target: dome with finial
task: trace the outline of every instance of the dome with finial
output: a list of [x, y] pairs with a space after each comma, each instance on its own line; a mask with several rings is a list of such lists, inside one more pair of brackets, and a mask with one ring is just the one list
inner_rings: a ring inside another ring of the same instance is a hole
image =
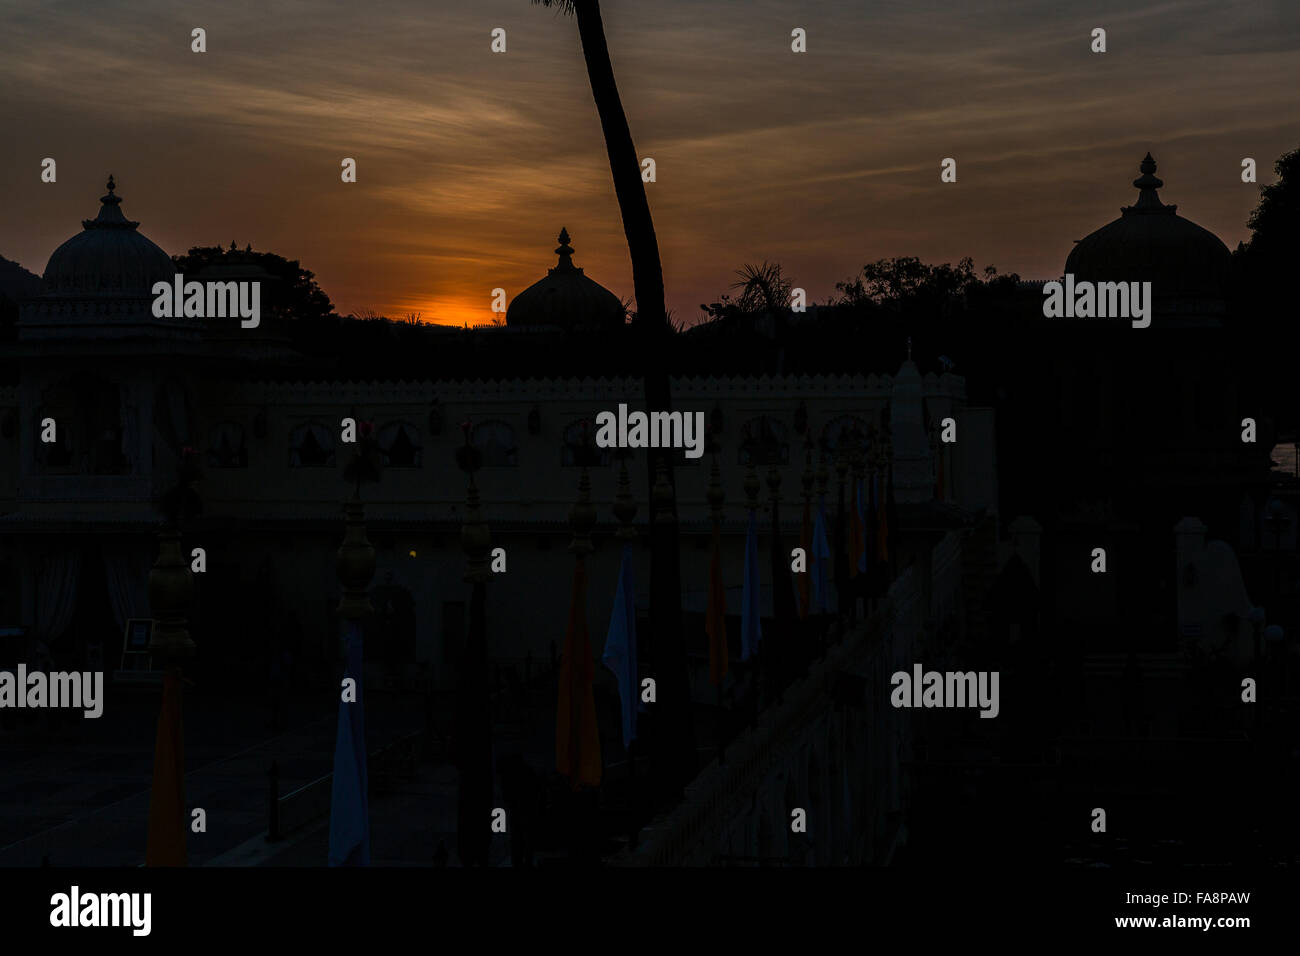
[[121, 198], [115, 194], [116, 183], [111, 175], [107, 183], [107, 194], [100, 198], [101, 208], [96, 219], [83, 220], [83, 231], [64, 242], [50, 256], [43, 277], [43, 293], [60, 296], [109, 295], [149, 295], [154, 282], [173, 279], [176, 269], [169, 255], [138, 231], [139, 222], [127, 220], [120, 208]]
[[507, 309], [506, 322], [508, 327], [549, 326], [578, 331], [601, 331], [623, 327], [625, 320], [625, 310], [619, 297], [584, 275], [583, 270], [573, 265], [569, 234], [562, 228], [558, 238], [560, 245], [555, 251], [559, 257], [557, 266], [549, 270], [547, 276], [515, 296]]
[[1149, 152], [1140, 164], [1141, 175], [1132, 183], [1140, 191], [1135, 205], [1121, 208], [1121, 216], [1077, 242], [1066, 261], [1065, 272], [1074, 275], [1075, 281], [1150, 281], [1155, 311], [1166, 314], [1211, 315], [1224, 313], [1230, 254], [1225, 244], [1210, 231], [1176, 214], [1176, 205], [1162, 204], [1156, 191], [1165, 184], [1155, 176], [1157, 165]]

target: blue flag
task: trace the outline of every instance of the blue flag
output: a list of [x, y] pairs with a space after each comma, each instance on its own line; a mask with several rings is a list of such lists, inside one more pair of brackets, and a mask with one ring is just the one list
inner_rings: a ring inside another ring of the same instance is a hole
[[811, 613], [829, 613], [831, 609], [829, 590], [829, 560], [831, 555], [826, 532], [825, 495], [821, 495], [814, 526], [812, 545], [813, 568]]
[[751, 511], [749, 519], [746, 542], [742, 604], [742, 660], [747, 660], [757, 652], [761, 637], [760, 602], [760, 575], [758, 561], [757, 532], [756, 513]]
[[601, 662], [616, 676], [622, 707], [623, 742], [626, 749], [636, 737], [636, 719], [639, 688], [637, 670], [635, 592], [632, 564], [632, 545], [625, 543], [616, 594]]
[[355, 679], [355, 701], [340, 701], [332, 790], [329, 849], [329, 866], [366, 866], [370, 864], [367, 766], [362, 689], [363, 661], [360, 625], [354, 620], [345, 623], [346, 657], [345, 678]]

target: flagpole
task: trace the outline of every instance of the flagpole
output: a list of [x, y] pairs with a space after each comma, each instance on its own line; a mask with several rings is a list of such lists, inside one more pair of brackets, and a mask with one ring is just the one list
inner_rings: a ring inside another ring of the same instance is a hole
[[813, 550], [812, 503], [812, 492], [814, 480], [812, 464], [812, 440], [806, 439], [804, 444], [805, 458], [805, 466], [801, 478], [803, 497], [803, 506], [800, 545], [804, 551], [805, 562], [803, 575], [800, 579], [799, 595], [800, 599], [799, 612], [800, 619], [805, 621], [812, 615], [812, 554]]
[[[829, 576], [826, 572], [825, 557], [819, 550], [817, 564], [817, 576], [815, 580], [817, 595], [815, 611], [821, 624], [821, 649], [825, 650], [829, 642], [829, 620], [827, 612], [828, 606], [826, 591], [829, 585]], [[821, 529], [820, 540], [824, 541], [825, 533], [825, 508], [829, 477], [826, 448], [823, 443], [820, 453], [817, 474], [818, 515], [814, 526]], [[814, 547], [819, 547], [815, 540]], [[815, 530], [814, 537], [818, 537]]]
[[[593, 691], [593, 663], [586, 618], [586, 555], [595, 550], [590, 535], [596, 519], [596, 510], [590, 499], [590, 479], [585, 464], [580, 475], [578, 500], [570, 511], [570, 524], [574, 534], [568, 549], [574, 556], [574, 574], [568, 626], [562, 659], [556, 713], [556, 745], [557, 771], [569, 780], [571, 789], [570, 806], [574, 810], [571, 849], [576, 860], [592, 863], [599, 850], [593, 837], [603, 765]], [[581, 813], [584, 808], [594, 812]]]
[[804, 673], [810, 659], [809, 649], [811, 626], [814, 622], [812, 604], [814, 588], [813, 584], [814, 566], [814, 533], [812, 513], [812, 504], [814, 477], [812, 462], [812, 443], [809, 437], [805, 439], [805, 466], [801, 478], [803, 497], [803, 509], [801, 535], [801, 546], [804, 551], [804, 570], [800, 579], [800, 598], [797, 652], [795, 656], [800, 674]]
[[863, 450], [866, 461], [866, 480], [865, 503], [866, 519], [863, 525], [870, 529], [864, 533], [865, 552], [867, 569], [866, 584], [864, 591], [864, 612], [868, 618], [872, 614], [877, 603], [881, 570], [878, 559], [880, 523], [880, 500], [879, 489], [880, 445], [876, 431], [872, 429]]
[[729, 721], [723, 706], [723, 683], [729, 666], [726, 628], [724, 583], [720, 580], [721, 570], [720, 541], [725, 496], [721, 483], [716, 444], [711, 459], [710, 478], [706, 494], [711, 520], [712, 548], [706, 621], [706, 636], [708, 640], [710, 657], [710, 678], [716, 689], [717, 722], [716, 734], [719, 765], [725, 763], [726, 732]]
[[751, 729], [756, 724], [764, 673], [763, 649], [761, 639], [761, 591], [757, 566], [756, 547], [751, 548], [752, 540], [756, 535], [756, 517], [760, 484], [751, 455], [743, 487], [746, 495], [746, 506], [748, 515], [746, 539], [744, 594], [742, 612], [742, 659], [752, 658], [751, 687], [749, 714]]
[[[857, 541], [853, 543], [853, 553], [850, 564], [851, 591], [852, 589], [849, 620], [851, 625], [856, 623], [858, 608], [858, 597], [866, 593], [867, 570], [860, 566], [865, 555], [867, 531], [865, 517], [861, 505], [864, 492], [864, 455], [862, 446], [855, 441], [850, 451], [850, 460], [852, 476], [852, 513], [857, 527], [861, 528]], [[864, 440], [860, 434], [855, 434], [854, 439]]]
[[773, 597], [773, 632], [767, 644], [771, 653], [771, 670], [775, 698], [779, 706], [782, 700], [789, 666], [792, 621], [790, 612], [793, 596], [789, 574], [788, 558], [781, 546], [779, 516], [781, 473], [774, 464], [769, 469], [767, 480], [770, 495], [771, 513], [771, 566]]
[[462, 550], [467, 560], [462, 580], [471, 586], [469, 615], [457, 671], [457, 705], [455, 731], [458, 778], [457, 827], [457, 853], [463, 865], [488, 865], [491, 837], [489, 826], [493, 792], [492, 723], [488, 674], [489, 666], [486, 627], [486, 583], [491, 577], [490, 563], [491, 539], [489, 528], [481, 518], [480, 499], [474, 476], [482, 456], [470, 443], [467, 430], [466, 439], [468, 451], [462, 450], [461, 462], [468, 475], [465, 516], [460, 535]]
[[886, 440], [884, 448], [886, 475], [882, 494], [886, 524], [886, 532], [884, 539], [886, 550], [886, 563], [890, 575], [885, 586], [897, 576], [898, 563], [896, 546], [898, 518], [893, 488], [893, 455], [892, 436]]
[[[637, 536], [633, 522], [637, 508], [631, 489], [626, 456], [620, 456], [620, 471], [613, 511], [619, 523], [614, 536], [623, 544], [619, 572], [619, 582], [602, 660], [618, 679], [623, 717], [623, 740], [628, 762], [630, 791], [636, 800], [636, 731], [639, 696], [638, 650], [636, 636], [635, 590], [632, 579], [632, 546]], [[639, 813], [634, 812], [632, 816], [630, 842], [635, 845]]]
[[847, 572], [847, 553], [846, 502], [845, 487], [848, 465], [844, 431], [841, 430], [837, 442], [835, 467], [837, 475], [837, 500], [836, 523], [832, 546], [835, 556], [833, 568], [837, 594], [837, 612], [843, 626], [848, 617], [849, 585], [849, 576]]

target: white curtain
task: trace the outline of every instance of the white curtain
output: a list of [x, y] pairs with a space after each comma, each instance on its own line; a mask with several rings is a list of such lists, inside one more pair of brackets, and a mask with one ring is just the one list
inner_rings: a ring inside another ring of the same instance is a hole
[[49, 649], [67, 629], [75, 610], [82, 559], [81, 552], [65, 552], [49, 555], [41, 562], [36, 579], [36, 637]]
[[125, 633], [126, 621], [130, 618], [146, 618], [150, 616], [148, 603], [147, 586], [150, 563], [147, 555], [141, 551], [112, 551], [105, 549], [102, 553], [107, 591], [117, 625], [118, 636]]

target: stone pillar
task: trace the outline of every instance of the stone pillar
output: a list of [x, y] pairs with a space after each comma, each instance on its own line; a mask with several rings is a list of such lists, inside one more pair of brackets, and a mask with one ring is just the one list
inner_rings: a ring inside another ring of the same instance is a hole
[[345, 536], [336, 556], [336, 574], [343, 589], [336, 611], [345, 621], [359, 621], [374, 612], [367, 592], [376, 568], [376, 556], [374, 547], [367, 538], [364, 522], [364, 506], [358, 497], [344, 502], [343, 508], [345, 515]]
[[150, 644], [151, 655], [169, 667], [176, 666], [195, 655], [196, 646], [189, 634], [187, 614], [193, 593], [194, 583], [188, 560], [182, 550], [179, 530], [169, 526], [159, 532], [159, 554], [149, 574], [148, 591], [154, 622]]
[[900, 503], [929, 501], [933, 498], [934, 482], [933, 458], [924, 424], [924, 405], [923, 382], [916, 365], [910, 360], [910, 343], [908, 357], [893, 380], [890, 409], [890, 430], [892, 442], [896, 500]]
[[159, 532], [159, 556], [149, 574], [148, 591], [154, 622], [150, 645], [151, 654], [165, 669], [162, 701], [157, 727], [154, 764], [147, 831], [146, 864], [150, 866], [185, 866], [187, 861], [186, 842], [188, 826], [185, 818], [181, 664], [195, 655], [196, 647], [188, 632], [187, 614], [193, 591], [192, 571], [181, 549], [179, 530], [169, 526]]

